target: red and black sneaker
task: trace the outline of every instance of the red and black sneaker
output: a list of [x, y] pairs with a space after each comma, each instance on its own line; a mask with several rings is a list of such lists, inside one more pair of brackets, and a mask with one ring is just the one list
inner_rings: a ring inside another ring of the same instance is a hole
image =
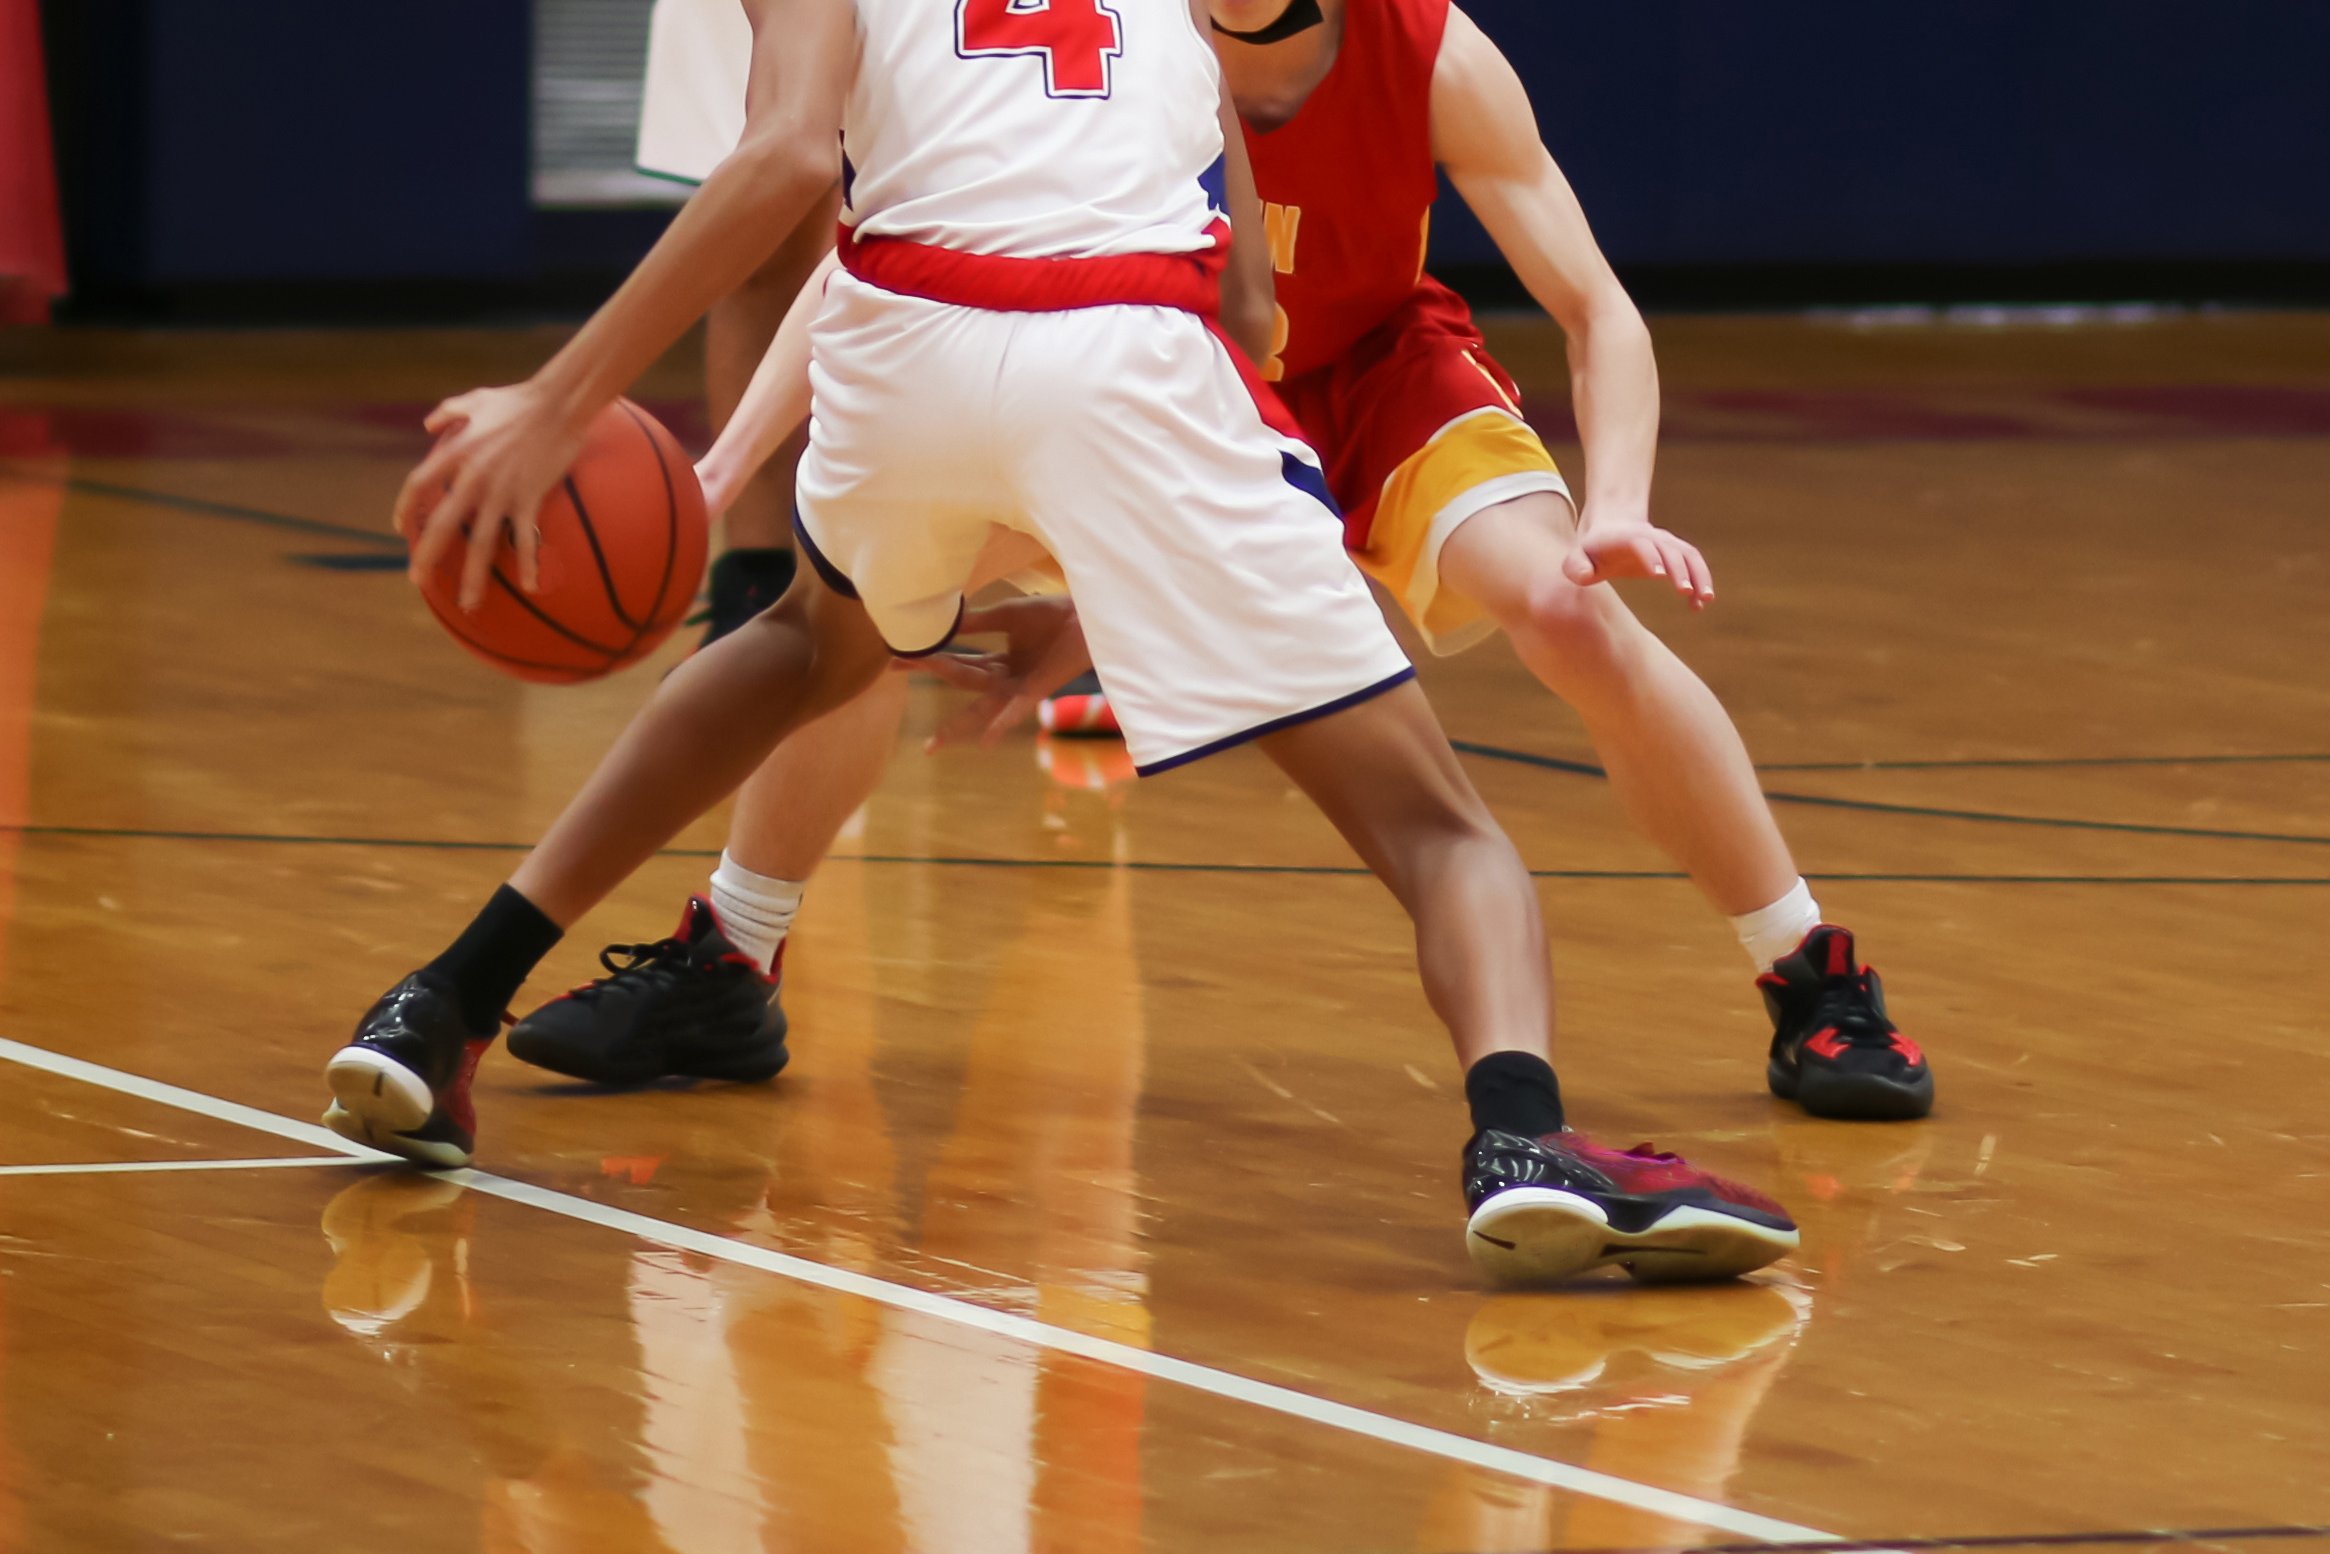
[[1121, 726], [1096, 673], [1088, 671], [1043, 700], [1038, 708], [1038, 722], [1043, 732], [1064, 738], [1122, 738]]
[[787, 1022], [779, 997], [779, 980], [726, 937], [708, 900], [691, 896], [674, 937], [650, 943], [609, 945], [599, 957], [608, 975], [554, 999], [517, 1023], [508, 1034], [509, 1051], [523, 1061], [591, 1083], [628, 1089], [669, 1077], [759, 1082], [774, 1077], [787, 1064]]
[[1924, 1117], [1933, 1106], [1935, 1084], [1921, 1048], [1898, 1030], [1887, 1015], [1881, 984], [1875, 970], [1856, 964], [1853, 937], [1847, 929], [1825, 924], [1813, 928], [1798, 948], [1756, 980], [1775, 1027], [1767, 1071], [1770, 1091], [1818, 1117], [1846, 1120], [1900, 1120]]
[[1493, 1285], [1550, 1285], [1602, 1265], [1616, 1264], [1644, 1283], [1724, 1280], [1761, 1268], [1798, 1249], [1798, 1226], [1776, 1201], [1642, 1144], [1626, 1151], [1608, 1150], [1569, 1130], [1534, 1139], [1486, 1129], [1471, 1140], [1464, 1155], [1464, 1188], [1470, 1216], [1466, 1241], [1474, 1263]]
[[335, 1097], [321, 1120], [342, 1137], [403, 1157], [427, 1168], [450, 1169], [469, 1165], [474, 1148], [475, 1120], [470, 1091], [476, 1066], [494, 1036], [467, 1027], [453, 987], [424, 970], [409, 975], [380, 998], [360, 1021], [352, 1038], [327, 1064], [326, 1077]]

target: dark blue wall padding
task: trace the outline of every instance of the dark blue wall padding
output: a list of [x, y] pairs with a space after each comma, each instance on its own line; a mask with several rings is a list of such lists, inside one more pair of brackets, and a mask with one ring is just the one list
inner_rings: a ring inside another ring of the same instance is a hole
[[[1607, 0], [1469, 0], [1466, 9], [1520, 68], [1546, 135], [1614, 259], [1640, 264], [2047, 264], [2061, 261], [2330, 260], [2330, 5], [2300, 0]], [[1455, 208], [1444, 210], [1437, 254], [1446, 262], [1492, 258], [1479, 228]]]

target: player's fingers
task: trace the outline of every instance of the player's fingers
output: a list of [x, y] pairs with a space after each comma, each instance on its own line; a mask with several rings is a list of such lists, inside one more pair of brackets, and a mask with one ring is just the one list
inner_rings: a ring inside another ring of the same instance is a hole
[[1655, 578], [1666, 575], [1666, 564], [1655, 541], [1647, 537], [1634, 537], [1627, 542], [1627, 550], [1633, 564], [1640, 569], [1636, 575]]
[[530, 520], [512, 524], [512, 537], [516, 552], [520, 586], [528, 594], [538, 593], [540, 588], [539, 559], [541, 536], [539, 526]]
[[475, 494], [469, 481], [457, 479], [418, 519], [412, 535], [408, 576], [417, 586], [433, 572], [460, 537], [466, 524], [472, 519], [476, 505]]
[[409, 473], [401, 487], [392, 514], [392, 528], [410, 541], [431, 509], [444, 495], [446, 485], [454, 469], [456, 457], [446, 445], [440, 443]]
[[927, 754], [956, 744], [976, 741], [1002, 701], [999, 695], [983, 695], [959, 707], [940, 722], [926, 741], [924, 748]]
[[1712, 601], [1714, 590], [1711, 568], [1700, 551], [1688, 542], [1678, 541], [1691, 578], [1691, 592], [1695, 606], [1702, 607]]
[[1681, 597], [1688, 599], [1693, 598], [1694, 586], [1686, 554], [1688, 546], [1671, 536], [1662, 536], [1657, 546], [1665, 576]]
[[501, 513], [499, 501], [482, 506], [470, 527], [459, 593], [460, 608], [466, 613], [473, 613], [484, 601], [506, 520]]
[[439, 403], [424, 420], [423, 427], [431, 436], [437, 436], [467, 420], [467, 404], [470, 396], [465, 394], [451, 397]]
[[1030, 721], [1036, 714], [1044, 697], [1043, 693], [1031, 687], [1023, 687], [1019, 692], [1005, 701], [989, 720], [983, 732], [981, 742], [983, 747], [993, 747], [1002, 735]]
[[990, 690], [1005, 673], [1003, 662], [993, 655], [942, 652], [917, 659], [898, 661], [903, 667], [926, 669], [943, 683], [953, 688], [978, 694]]
[[1600, 581], [1599, 571], [1593, 556], [1582, 546], [1573, 549], [1564, 560], [1562, 567], [1563, 574], [1572, 583], [1581, 587], [1589, 586]]

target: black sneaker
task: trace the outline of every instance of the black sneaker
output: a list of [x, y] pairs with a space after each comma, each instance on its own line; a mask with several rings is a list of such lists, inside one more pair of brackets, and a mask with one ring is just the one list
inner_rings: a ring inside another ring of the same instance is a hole
[[1796, 1250], [1800, 1237], [1794, 1221], [1775, 1200], [1643, 1145], [1624, 1151], [1609, 1149], [1569, 1130], [1535, 1139], [1487, 1129], [1470, 1140], [1464, 1155], [1464, 1190], [1470, 1214], [1466, 1243], [1476, 1266], [1493, 1285], [1553, 1284], [1606, 1263], [1619, 1265], [1640, 1282], [1663, 1283], [1727, 1279], [1763, 1267]]
[[608, 975], [551, 1001], [514, 1025], [507, 1042], [513, 1056], [563, 1075], [613, 1087], [636, 1087], [667, 1077], [760, 1081], [774, 1077], [787, 1063], [786, 1021], [778, 996], [778, 981], [726, 938], [707, 899], [691, 896], [675, 936], [651, 943], [607, 946], [599, 957]]
[[706, 647], [748, 622], [782, 597], [792, 583], [797, 564], [793, 550], [773, 547], [769, 548], [731, 548], [716, 559], [709, 570], [707, 607], [689, 622], [706, 625], [706, 632], [697, 647]]
[[1847, 929], [1825, 924], [1815, 927], [1798, 947], [1757, 980], [1775, 1027], [1766, 1077], [1773, 1095], [1794, 1101], [1813, 1116], [1846, 1120], [1901, 1120], [1924, 1117], [1933, 1108], [1934, 1080], [1920, 1047], [1897, 1029], [1887, 1015], [1881, 985], [1875, 970], [1855, 964], [1853, 936]]
[[409, 975], [380, 998], [359, 1022], [353, 1037], [328, 1063], [325, 1076], [335, 1096], [322, 1121], [342, 1137], [397, 1155], [429, 1168], [450, 1169], [469, 1165], [474, 1148], [475, 1120], [470, 1091], [475, 1068], [495, 1033], [474, 1031], [465, 1024], [452, 986], [422, 970]]

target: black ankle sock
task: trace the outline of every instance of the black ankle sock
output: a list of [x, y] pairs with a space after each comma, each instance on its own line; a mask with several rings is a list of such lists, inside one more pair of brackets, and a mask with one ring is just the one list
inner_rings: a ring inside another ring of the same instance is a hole
[[466, 1024], [481, 1035], [498, 1031], [502, 1016], [525, 979], [562, 936], [563, 931], [525, 897], [506, 884], [500, 887], [463, 933], [426, 968], [453, 984]]
[[1542, 1057], [1519, 1051], [1497, 1051], [1477, 1061], [1465, 1074], [1465, 1089], [1475, 1130], [1497, 1130], [1530, 1138], [1560, 1131], [1565, 1125], [1558, 1081], [1552, 1068]]

